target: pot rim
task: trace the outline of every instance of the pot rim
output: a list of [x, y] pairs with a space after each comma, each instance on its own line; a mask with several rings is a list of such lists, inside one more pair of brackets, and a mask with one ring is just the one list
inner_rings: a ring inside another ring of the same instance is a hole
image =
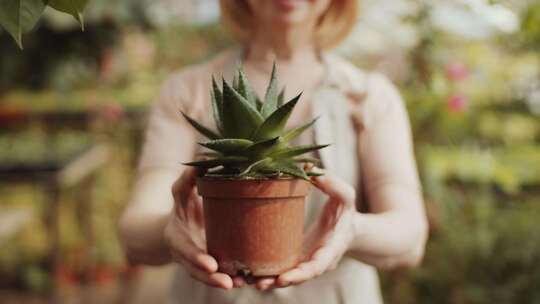
[[198, 180], [207, 180], [212, 181], [216, 180], [233, 181], [267, 181], [288, 180], [303, 180], [300, 178], [288, 176], [281, 176], [276, 178], [268, 177], [255, 177], [233, 176], [222, 176], [224, 177], [216, 176], [208, 176], [202, 175], [197, 177]]
[[240, 198], [259, 199], [282, 198], [303, 197], [308, 194], [311, 183], [299, 178], [254, 179], [231, 179], [215, 178], [197, 177], [196, 183], [199, 194], [203, 197], [217, 199], [236, 199]]

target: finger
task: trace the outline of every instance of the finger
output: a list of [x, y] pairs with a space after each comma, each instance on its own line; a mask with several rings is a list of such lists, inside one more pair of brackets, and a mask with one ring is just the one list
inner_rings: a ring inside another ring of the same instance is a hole
[[330, 247], [322, 247], [313, 254], [312, 259], [306, 262], [299, 264], [296, 268], [285, 273], [279, 276], [277, 284], [280, 286], [285, 285], [295, 284], [299, 284], [322, 274], [326, 271], [332, 262], [334, 256]]
[[356, 194], [354, 188], [350, 185], [337, 177], [327, 172], [322, 176], [311, 177], [313, 182], [316, 187], [329, 196], [337, 198], [347, 203], [354, 203]]
[[276, 278], [274, 277], [265, 277], [263, 278], [259, 278], [256, 283], [255, 286], [258, 290], [263, 291], [269, 290], [275, 283], [276, 282]]
[[229, 289], [233, 288], [233, 282], [232, 278], [228, 275], [223, 273], [216, 272], [210, 273], [203, 271], [198, 268], [193, 266], [189, 261], [184, 260], [180, 260], [181, 263], [193, 278], [207, 284], [211, 286], [219, 287], [225, 289]]
[[202, 227], [204, 226], [204, 220], [203, 203], [202, 199], [198, 194], [196, 188], [194, 188], [191, 195], [188, 205], [188, 209], [192, 212], [189, 213], [190, 218], [193, 218], [195, 222], [198, 225]]
[[341, 200], [334, 197], [330, 197], [326, 203], [320, 215], [319, 220], [319, 224], [321, 228], [325, 231], [333, 229], [336, 225], [339, 219], [343, 212], [344, 208], [343, 209], [344, 204]]
[[173, 185], [172, 190], [173, 196], [176, 196], [175, 197], [180, 194], [190, 194], [191, 191], [194, 187], [196, 179], [197, 171], [197, 169], [193, 167], [187, 167], [183, 172], [181, 176], [177, 179]]
[[233, 286], [234, 288], [238, 288], [242, 287], [246, 285], [246, 282], [242, 277], [238, 276], [233, 276], [232, 278], [233, 282]]
[[172, 254], [175, 259], [186, 260], [195, 266], [202, 270], [210, 273], [218, 271], [218, 263], [213, 257], [209, 255], [199, 247], [195, 245], [194, 241], [183, 238], [179, 238], [174, 240], [172, 246]]
[[172, 191], [173, 197], [175, 202], [175, 206], [177, 214], [181, 217], [182, 209], [185, 209], [185, 205], [188, 203], [192, 190], [195, 186], [197, 172], [196, 168], [189, 167], [185, 169], [180, 178], [173, 184]]

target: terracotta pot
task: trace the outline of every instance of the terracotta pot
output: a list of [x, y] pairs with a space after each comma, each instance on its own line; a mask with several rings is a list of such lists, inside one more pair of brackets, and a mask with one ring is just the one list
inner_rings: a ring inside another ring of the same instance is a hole
[[290, 178], [261, 180], [199, 178], [197, 182], [198, 192], [203, 198], [207, 246], [208, 252], [218, 260], [220, 271], [232, 275], [271, 276], [280, 274], [296, 266], [301, 256], [303, 237], [304, 211], [304, 203], [310, 184], [303, 180]]

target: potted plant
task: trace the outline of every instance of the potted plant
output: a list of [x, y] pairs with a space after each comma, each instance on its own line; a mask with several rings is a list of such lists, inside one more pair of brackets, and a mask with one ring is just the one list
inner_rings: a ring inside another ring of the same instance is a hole
[[213, 115], [218, 131], [209, 129], [183, 113], [184, 117], [196, 130], [210, 140], [198, 143], [211, 151], [204, 154], [212, 158], [184, 164], [204, 169], [197, 180], [198, 192], [203, 198], [207, 251], [218, 260], [220, 271], [233, 275], [266, 276], [278, 275], [294, 267], [301, 258], [304, 216], [304, 202], [310, 186], [309, 177], [315, 172], [306, 172], [301, 164], [318, 162], [315, 158], [301, 157], [303, 154], [323, 148], [328, 145], [291, 146], [289, 142], [314, 124], [316, 119], [290, 130], [284, 130], [287, 121], [301, 94], [285, 103], [283, 90], [279, 95], [275, 64], [263, 103], [254, 92], [241, 68], [237, 71], [231, 86], [224, 79], [221, 91], [213, 77], [211, 93]]

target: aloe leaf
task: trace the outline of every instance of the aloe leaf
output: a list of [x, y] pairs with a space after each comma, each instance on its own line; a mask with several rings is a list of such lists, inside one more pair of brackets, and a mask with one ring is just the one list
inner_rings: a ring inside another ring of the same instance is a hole
[[261, 167], [263, 168], [259, 168], [257, 171], [261, 173], [262, 176], [269, 178], [276, 178], [280, 176], [281, 172], [276, 169], [272, 169], [267, 167]]
[[262, 108], [264, 104], [261, 100], [256, 94], [255, 97], [255, 104], [258, 111], [261, 112], [262, 110]]
[[232, 156], [223, 156], [225, 157], [220, 157], [212, 159], [206, 160], [198, 161], [183, 163], [184, 165], [205, 168], [209, 168], [233, 164], [240, 164], [248, 161], [248, 158], [244, 157]]
[[256, 108], [259, 110], [257, 102], [257, 98], [250, 84], [248, 79], [242, 69], [239, 69], [238, 73], [239, 77], [238, 84], [238, 92]]
[[211, 92], [212, 106], [214, 119], [219, 130], [222, 135], [224, 134], [223, 117], [223, 97], [221, 92], [214, 77], [212, 77], [212, 88]]
[[268, 166], [268, 168], [281, 172], [282, 172], [288, 175], [306, 180], [309, 180], [309, 178], [305, 172], [304, 171], [304, 170], [298, 167], [293, 163], [285, 162], [275, 162]]
[[239, 93], [243, 96], [260, 112], [263, 106], [263, 103], [257, 95], [253, 89], [247, 77], [242, 69], [240, 69], [239, 72]]
[[305, 175], [310, 176], [322, 176], [325, 174], [321, 172], [316, 172], [310, 171], [305, 173], [307, 174]]
[[22, 48], [22, 34], [31, 31], [40, 18], [45, 8], [46, 1], [40, 0], [0, 0], [0, 26], [4, 28], [14, 39], [21, 50]]
[[79, 23], [84, 32], [84, 24], [83, 11], [87, 4], [88, 0], [48, 0], [48, 5], [59, 11], [72, 15]]
[[278, 84], [277, 77], [276, 66], [275, 61], [272, 69], [270, 81], [265, 95], [265, 100], [262, 108], [261, 113], [264, 117], [268, 117], [271, 113], [275, 111], [277, 107]]
[[277, 98], [277, 106], [278, 108], [282, 106], [284, 102], [285, 94], [285, 88], [283, 88], [279, 94]]
[[273, 147], [280, 143], [280, 138], [279, 136], [274, 138], [262, 141], [257, 142], [245, 149], [242, 153], [245, 155], [252, 157], [258, 157], [262, 155], [267, 154], [271, 151]]
[[301, 94], [300, 94], [294, 98], [290, 101], [280, 107], [271, 114], [263, 123], [257, 130], [253, 136], [255, 140], [263, 140], [275, 137], [281, 134], [290, 115], [295, 106], [300, 98]]
[[238, 174], [226, 173], [205, 173], [204, 177], [205, 176], [207, 177], [224, 178], [233, 178], [238, 177]]
[[198, 156], [200, 156], [208, 158], [210, 157], [217, 158], [215, 157], [220, 157], [224, 156], [220, 153], [212, 151], [202, 151], [204, 152], [199, 152], [195, 154]]
[[250, 138], [252, 133], [261, 125], [264, 119], [254, 106], [252, 105], [232, 87], [223, 80], [223, 98], [224, 122], [225, 136], [233, 138]]
[[300, 126], [294, 128], [288, 131], [283, 135], [282, 136], [282, 142], [288, 142], [292, 140], [297, 137], [307, 129], [309, 128], [317, 121], [319, 117], [316, 117], [316, 118], [309, 122]]
[[253, 142], [249, 140], [243, 139], [220, 139], [207, 142], [199, 143], [200, 145], [212, 150], [224, 153], [230, 153], [245, 149], [253, 144]]
[[286, 159], [294, 157], [303, 154], [313, 151], [321, 149], [326, 147], [330, 145], [329, 144], [326, 144], [322, 145], [307, 145], [287, 148], [276, 151], [270, 155], [275, 159]]
[[239, 174], [239, 176], [243, 176], [247, 175], [259, 167], [261, 167], [271, 162], [271, 158], [265, 158], [255, 162], [250, 165], [243, 171]]
[[221, 138], [221, 136], [217, 134], [217, 133], [202, 125], [190, 117], [182, 111], [181, 112], [182, 114], [187, 121], [200, 133], [206, 137], [210, 139], [217, 139]]
[[233, 79], [232, 87], [236, 90], [238, 90], [239, 80], [239, 74], [237, 73], [235, 73]]

